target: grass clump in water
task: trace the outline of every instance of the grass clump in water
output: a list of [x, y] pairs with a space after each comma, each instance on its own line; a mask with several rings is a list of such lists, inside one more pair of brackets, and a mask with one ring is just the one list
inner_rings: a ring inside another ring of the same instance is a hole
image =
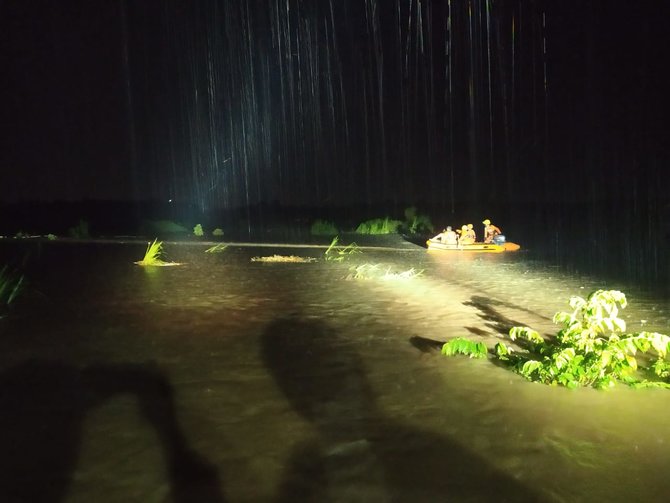
[[381, 264], [371, 264], [367, 263], [351, 268], [350, 273], [347, 277], [347, 279], [365, 280], [373, 279], [388, 280], [408, 280], [421, 275], [424, 271], [418, 271], [413, 268], [405, 271], [397, 272], [392, 272], [390, 265], [384, 269]]
[[341, 262], [355, 254], [361, 253], [359, 247], [354, 243], [344, 246], [338, 246], [339, 236], [337, 236], [332, 239], [331, 243], [324, 254], [325, 261], [334, 261]]
[[205, 250], [205, 253], [221, 253], [225, 251], [227, 249], [228, 245], [223, 243], [219, 243], [219, 244], [213, 246]]
[[154, 241], [148, 244], [145, 254], [143, 259], [134, 263], [141, 266], [172, 266], [181, 265], [180, 263], [174, 262], [168, 262], [163, 260], [164, 256], [163, 245], [162, 241], [158, 241], [155, 238]]
[[318, 259], [311, 257], [288, 256], [278, 255], [272, 255], [274, 256], [256, 257], [252, 257], [251, 260], [253, 262], [278, 262], [301, 263], [307, 263], [314, 262]]

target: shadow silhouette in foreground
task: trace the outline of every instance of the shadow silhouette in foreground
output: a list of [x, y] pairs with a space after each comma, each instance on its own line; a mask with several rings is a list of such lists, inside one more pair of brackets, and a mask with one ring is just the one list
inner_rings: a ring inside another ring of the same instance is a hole
[[473, 307], [480, 311], [479, 317], [486, 321], [485, 325], [500, 334], [506, 336], [511, 328], [515, 326], [524, 326], [528, 324], [511, 319], [505, 316], [495, 308], [500, 306], [531, 312], [517, 306], [481, 296], [472, 296], [470, 300], [463, 303], [464, 305]]
[[[63, 363], [39, 361], [30, 361], [0, 373], [0, 501], [8, 503], [23, 502], [58, 502], [65, 498], [77, 461], [79, 451], [82, 421], [89, 410], [115, 395], [130, 394], [137, 398], [143, 418], [154, 428], [162, 446], [170, 479], [171, 495], [174, 502], [224, 502], [219, 477], [214, 467], [188, 447], [185, 436], [178, 425], [171, 386], [164, 376], [155, 369], [137, 365], [102, 365], [79, 368]], [[101, 493], [98, 500], [105, 500]]]
[[444, 437], [405, 426], [386, 417], [375, 405], [375, 397], [366, 377], [362, 363], [353, 350], [329, 327], [319, 322], [291, 318], [277, 320], [268, 326], [261, 339], [264, 362], [294, 409], [316, 429], [318, 437], [295, 448], [278, 497], [279, 502], [309, 501], [364, 502], [391, 501], [408, 502], [463, 501], [504, 501], [523, 502], [541, 500], [532, 491], [498, 470], [463, 446], [469, 439], [464, 438], [458, 443]]

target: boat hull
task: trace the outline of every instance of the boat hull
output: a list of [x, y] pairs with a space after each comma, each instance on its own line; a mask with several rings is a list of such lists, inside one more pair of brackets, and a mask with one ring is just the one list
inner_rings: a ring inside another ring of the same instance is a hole
[[429, 250], [447, 251], [456, 252], [467, 252], [490, 253], [499, 253], [517, 251], [520, 249], [520, 245], [510, 242], [506, 242], [500, 245], [491, 243], [475, 243], [468, 245], [450, 245], [429, 239], [426, 243]]

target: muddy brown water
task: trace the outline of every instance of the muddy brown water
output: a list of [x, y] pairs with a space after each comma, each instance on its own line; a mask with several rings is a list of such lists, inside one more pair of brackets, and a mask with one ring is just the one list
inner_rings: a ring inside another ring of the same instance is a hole
[[[661, 501], [670, 491], [666, 472], [670, 464], [670, 393], [666, 390], [570, 390], [531, 383], [490, 361], [442, 357], [430, 342], [464, 335], [493, 345], [512, 324], [523, 324], [553, 334], [552, 313], [566, 308], [569, 295], [585, 295], [596, 287], [626, 290], [630, 305], [623, 313], [630, 330], [650, 329], [670, 333], [669, 306], [643, 291], [597, 278], [569, 275], [534, 260], [527, 254], [491, 255], [441, 254], [401, 243], [396, 249], [367, 249], [343, 263], [324, 262], [322, 248], [231, 246], [221, 254], [204, 254], [205, 246], [166, 244], [169, 259], [185, 262], [181, 267], [142, 268], [132, 264], [142, 256], [144, 244], [46, 244], [28, 269], [29, 288], [10, 316], [0, 321], [2, 501], [232, 501]], [[314, 263], [258, 263], [250, 258], [277, 254], [318, 258]], [[375, 264], [368, 279], [353, 279], [352, 267]], [[410, 279], [382, 276], [413, 269], [422, 273]]]

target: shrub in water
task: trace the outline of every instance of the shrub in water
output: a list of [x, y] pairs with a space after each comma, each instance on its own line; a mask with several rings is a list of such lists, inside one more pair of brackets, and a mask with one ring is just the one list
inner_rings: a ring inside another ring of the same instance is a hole
[[408, 231], [412, 234], [430, 232], [434, 232], [434, 227], [430, 219], [427, 215], [418, 215], [415, 207], [410, 207], [405, 210], [405, 225]]
[[194, 226], [193, 230], [193, 234], [198, 237], [202, 237], [204, 234], [204, 232], [201, 224], [198, 224]]
[[312, 223], [310, 230], [312, 235], [332, 236], [338, 234], [338, 230], [332, 222], [321, 220], [317, 220]]
[[90, 237], [89, 228], [89, 223], [85, 220], [81, 219], [76, 226], [69, 229], [68, 233], [70, 237], [77, 239], [87, 239]]
[[[519, 342], [524, 348], [524, 352], [518, 352], [504, 343], [498, 343], [495, 348], [496, 357], [529, 380], [554, 385], [561, 385], [573, 388], [583, 386], [606, 388], [621, 382], [634, 386], [670, 387], [667, 382], [660, 380], [670, 376], [670, 365], [666, 359], [670, 344], [670, 336], [654, 332], [625, 333], [626, 327], [625, 321], [618, 317], [619, 310], [627, 306], [625, 294], [615, 290], [597, 290], [585, 298], [574, 296], [568, 301], [572, 311], [555, 313], [554, 322], [562, 326], [555, 337], [546, 340], [535, 331], [527, 327], [513, 327], [509, 333], [510, 338]], [[653, 380], [639, 379], [637, 370], [644, 370], [655, 376]], [[639, 355], [646, 355], [646, 359], [640, 359], [646, 368], [638, 361]]]
[[383, 219], [374, 219], [363, 222], [358, 226], [355, 232], [359, 234], [364, 234], [375, 235], [396, 233], [402, 222], [398, 220], [394, 220], [387, 217]]
[[224, 231], [220, 228], [215, 228], [212, 233], [213, 236], [220, 237], [224, 235]]

